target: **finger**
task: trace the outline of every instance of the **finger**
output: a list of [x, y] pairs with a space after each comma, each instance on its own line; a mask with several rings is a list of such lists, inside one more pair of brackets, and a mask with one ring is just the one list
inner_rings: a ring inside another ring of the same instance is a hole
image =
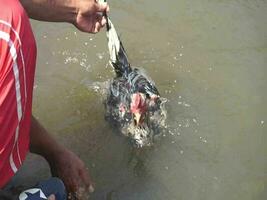
[[74, 193], [78, 190], [79, 186], [79, 178], [78, 180], [79, 174], [77, 173], [73, 173], [75, 174], [70, 174], [70, 178], [69, 176], [68, 178], [65, 182], [65, 185], [68, 192], [73, 193]]
[[106, 25], [105, 24], [107, 23], [106, 17], [103, 16], [101, 20], [101, 25], [102, 27]]
[[94, 184], [91, 179], [87, 170], [84, 168], [85, 169], [81, 169], [80, 172], [80, 176], [88, 191], [91, 193], [94, 191]]
[[99, 21], [97, 21], [95, 22], [94, 31], [92, 32], [97, 33], [100, 31], [101, 25]]
[[88, 171], [88, 168], [82, 167], [79, 172], [80, 176], [86, 187], [86, 189], [89, 193], [93, 193], [94, 191], [94, 187], [95, 187], [94, 183], [93, 183]]
[[98, 12], [108, 12], [109, 11], [109, 7], [105, 1], [105, 3], [101, 3], [97, 2], [96, 4], [95, 2], [95, 11]]
[[80, 186], [79, 180], [77, 178], [78, 176], [74, 178], [73, 179], [71, 183], [71, 190], [72, 192], [76, 192]]
[[95, 29], [96, 33], [99, 32], [102, 27], [104, 27], [104, 26], [106, 23], [106, 19], [103, 15], [99, 14], [97, 14], [95, 18]]
[[93, 193], [95, 189], [94, 188], [92, 185], [90, 185], [88, 191], [90, 192], [88, 193]]
[[108, 6], [107, 4], [106, 12], [109, 12], [110, 10], [109, 4]]

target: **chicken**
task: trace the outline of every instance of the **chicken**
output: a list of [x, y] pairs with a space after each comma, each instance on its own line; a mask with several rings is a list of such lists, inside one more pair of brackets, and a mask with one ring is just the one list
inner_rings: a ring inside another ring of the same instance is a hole
[[163, 102], [157, 89], [152, 81], [139, 69], [131, 67], [124, 48], [120, 39], [117, 34], [113, 24], [109, 18], [107, 18], [107, 29], [108, 47], [110, 55], [110, 63], [116, 73], [116, 77], [111, 82], [106, 101], [106, 118], [119, 128], [124, 135], [128, 136], [136, 147], [150, 146], [153, 142], [154, 136], [158, 134], [165, 118], [165, 114], [162, 109]]

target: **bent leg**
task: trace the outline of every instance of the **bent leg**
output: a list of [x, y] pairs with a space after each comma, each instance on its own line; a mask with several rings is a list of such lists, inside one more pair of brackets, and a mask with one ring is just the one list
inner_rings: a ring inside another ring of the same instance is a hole
[[33, 188], [27, 190], [23, 192], [19, 195], [19, 200], [25, 200], [28, 198], [34, 200], [41, 200], [46, 199], [51, 196], [51, 200], [53, 195], [56, 200], [66, 200], [66, 192], [65, 187], [63, 183], [60, 179], [54, 177], [44, 181], [42, 181]]

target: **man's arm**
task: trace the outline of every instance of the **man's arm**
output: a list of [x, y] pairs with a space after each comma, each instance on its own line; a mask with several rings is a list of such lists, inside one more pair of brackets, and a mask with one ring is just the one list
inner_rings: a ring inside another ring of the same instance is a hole
[[95, 0], [20, 0], [21, 3], [29, 16], [33, 19], [44, 21], [59, 22], [68, 22], [73, 24], [80, 30], [85, 32], [96, 33], [105, 25], [106, 21], [105, 17], [103, 17], [103, 12], [108, 12], [109, 8], [106, 3], [99, 3]]
[[31, 123], [30, 138], [30, 151], [38, 154], [42, 156], [47, 160], [50, 165], [52, 174], [62, 179], [65, 185], [68, 192], [76, 192], [79, 187], [82, 187], [89, 190], [92, 190], [92, 183], [87, 170], [86, 169], [84, 164], [76, 155], [54, 140], [52, 136], [48, 134], [48, 133], [32, 115]]

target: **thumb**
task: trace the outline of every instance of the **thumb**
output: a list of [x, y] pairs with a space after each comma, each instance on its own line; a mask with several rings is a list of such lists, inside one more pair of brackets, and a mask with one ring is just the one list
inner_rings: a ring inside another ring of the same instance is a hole
[[98, 12], [108, 12], [109, 11], [109, 7], [106, 2], [96, 2], [95, 5], [95, 11]]

